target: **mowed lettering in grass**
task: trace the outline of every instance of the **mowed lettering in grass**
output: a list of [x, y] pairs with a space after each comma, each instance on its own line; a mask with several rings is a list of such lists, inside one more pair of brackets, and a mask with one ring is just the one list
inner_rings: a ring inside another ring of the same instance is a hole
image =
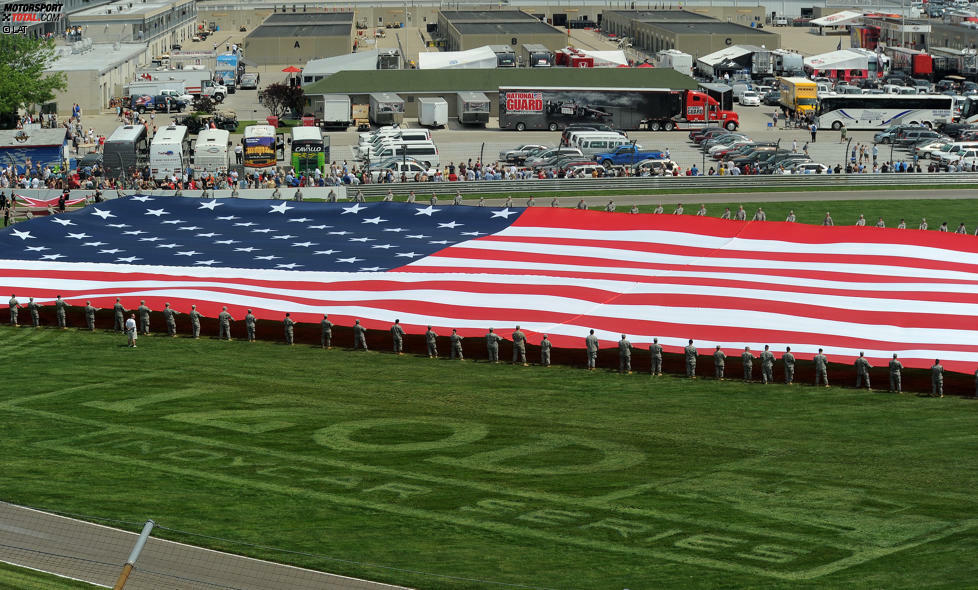
[[[303, 495], [313, 499], [593, 549], [644, 556], [737, 572], [787, 579], [806, 579], [818, 577], [952, 532], [948, 523], [916, 521], [906, 531], [906, 544], [882, 547], [863, 536], [839, 538], [831, 531], [819, 535], [819, 522], [806, 512], [800, 520], [810, 526], [797, 529], [785, 526], [783, 515], [748, 509], [736, 491], [707, 498], [716, 508], [710, 511], [664, 513], [659, 506], [677, 506], [703, 492], [694, 482], [700, 480], [723, 489], [715, 470], [687, 481], [653, 482], [630, 490], [627, 485], [605, 497], [578, 497], [497, 485], [476, 478], [462, 479], [466, 472], [526, 475], [536, 479], [576, 473], [613, 480], [614, 472], [636, 468], [648, 459], [640, 449], [616, 442], [556, 433], [533, 433], [524, 444], [494, 446], [488, 442], [490, 427], [475, 421], [425, 416], [389, 418], [341, 419], [312, 431], [310, 452], [297, 454], [205, 436], [208, 428], [251, 435], [287, 429], [302, 419], [295, 409], [223, 410], [163, 414], [152, 428], [114, 426], [118, 415], [164, 409], [174, 400], [199, 395], [200, 390], [187, 389], [112, 401], [92, 400], [84, 404], [105, 413], [105, 420], [84, 435], [41, 442], [37, 445], [65, 453], [272, 492]], [[366, 461], [363, 456], [389, 457], [391, 453], [423, 454], [422, 463], [452, 467], [453, 478]], [[588, 448], [588, 462], [540, 464], [539, 455], [569, 447]], [[373, 432], [410, 433], [413, 426], [429, 434], [429, 438], [387, 436], [380, 443], [363, 434]], [[165, 429], [165, 423], [201, 426], [191, 435]], [[751, 485], [748, 476], [730, 472], [729, 476], [745, 492]], [[262, 398], [249, 401], [265, 406], [278, 400]], [[431, 426], [438, 426], [439, 438], [430, 438]], [[727, 510], [742, 518], [724, 519]]]

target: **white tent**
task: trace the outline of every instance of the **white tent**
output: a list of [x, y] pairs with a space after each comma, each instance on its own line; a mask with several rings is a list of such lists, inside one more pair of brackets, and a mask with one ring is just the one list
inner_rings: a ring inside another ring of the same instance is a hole
[[456, 52], [421, 52], [418, 57], [418, 69], [491, 69], [497, 67], [497, 56], [487, 45], [469, 50]]
[[821, 27], [832, 26], [841, 26], [861, 23], [864, 12], [850, 11], [843, 11], [809, 21], [809, 25]]
[[718, 65], [754, 52], [755, 48], [752, 46], [746, 46], [734, 45], [703, 56], [696, 60], [696, 68], [703, 74], [707, 76], [715, 76], [714, 67]]
[[602, 51], [579, 49], [580, 53], [594, 58], [594, 67], [616, 67], [620, 65], [628, 65], [628, 61], [623, 50], [612, 50]]
[[864, 70], [868, 69], [869, 59], [872, 53], [852, 50], [838, 50], [827, 53], [803, 58], [804, 65], [807, 69], [823, 71], [836, 70]]

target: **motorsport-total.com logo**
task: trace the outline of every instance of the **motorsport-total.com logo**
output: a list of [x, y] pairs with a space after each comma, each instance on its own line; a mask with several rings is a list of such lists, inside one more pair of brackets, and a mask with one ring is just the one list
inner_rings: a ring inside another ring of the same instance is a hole
[[60, 3], [3, 3], [2, 20], [0, 24], [0, 33], [7, 34], [25, 34], [30, 26], [40, 23], [57, 22], [63, 16], [64, 4]]

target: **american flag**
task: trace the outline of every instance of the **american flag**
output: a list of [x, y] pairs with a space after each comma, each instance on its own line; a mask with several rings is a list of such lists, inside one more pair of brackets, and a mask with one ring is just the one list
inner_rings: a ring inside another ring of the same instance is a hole
[[202, 313], [214, 317], [224, 304], [239, 318], [251, 307], [259, 318], [280, 320], [288, 310], [296, 320], [315, 323], [327, 312], [336, 325], [350, 325], [358, 318], [367, 328], [386, 329], [398, 317], [407, 332], [423, 333], [427, 325], [479, 338], [492, 326], [504, 336], [518, 323], [533, 344], [546, 332], [557, 347], [583, 348], [585, 334], [593, 328], [604, 346], [613, 346], [624, 332], [635, 346], [647, 345], [655, 336], [668, 352], [679, 352], [691, 337], [705, 354], [719, 343], [728, 354], [769, 344], [776, 351], [790, 345], [797, 358], [811, 358], [821, 346], [833, 362], [850, 362], [862, 351], [880, 366], [896, 351], [906, 367], [928, 367], [939, 357], [948, 370], [971, 373], [978, 357], [978, 237], [927, 231], [722, 220], [710, 217], [614, 213], [547, 208], [506, 208], [387, 203], [351, 204], [134, 196], [18, 224], [0, 232], [0, 289], [45, 303], [60, 294], [74, 304], [109, 308], [118, 295], [129, 308], [143, 298], [156, 311], [166, 302], [185, 313], [194, 302]]

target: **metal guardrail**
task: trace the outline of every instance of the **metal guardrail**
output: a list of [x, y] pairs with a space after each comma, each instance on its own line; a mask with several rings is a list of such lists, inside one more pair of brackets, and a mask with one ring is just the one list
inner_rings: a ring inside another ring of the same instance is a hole
[[412, 190], [419, 195], [454, 195], [457, 191], [463, 194], [484, 193], [578, 192], [593, 191], [674, 190], [706, 190], [715, 191], [766, 188], [789, 190], [794, 188], [821, 187], [849, 187], [856, 189], [869, 186], [934, 185], [956, 186], [978, 184], [978, 173], [889, 173], [887, 174], [787, 175], [644, 177], [610, 178], [501, 180], [497, 181], [419, 182], [361, 185], [347, 188], [351, 194], [360, 189], [366, 197], [384, 196], [389, 189], [399, 196]]

